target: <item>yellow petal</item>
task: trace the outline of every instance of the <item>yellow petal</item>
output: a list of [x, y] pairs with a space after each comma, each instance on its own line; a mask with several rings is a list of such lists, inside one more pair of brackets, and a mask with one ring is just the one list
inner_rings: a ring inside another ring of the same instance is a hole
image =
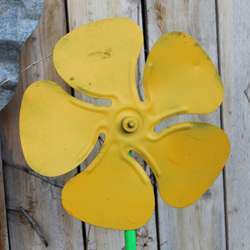
[[77, 167], [88, 155], [92, 149], [98, 137], [100, 128], [104, 122], [104, 117], [105, 110], [109, 107], [97, 106], [79, 101], [68, 94], [54, 82], [44, 80], [33, 83], [26, 91], [23, 97], [20, 115], [20, 137], [24, 155], [28, 164], [32, 169], [40, 174], [48, 176], [54, 176], [63, 174]]
[[62, 203], [68, 213], [81, 220], [94, 225], [106, 228], [122, 230], [130, 230], [138, 228], [142, 226], [149, 220], [153, 213], [154, 209], [154, 195], [151, 183], [148, 177], [140, 165], [131, 157], [127, 154], [122, 154], [120, 148], [116, 143], [109, 146], [109, 142], [104, 143], [96, 159], [81, 173], [67, 182], [62, 192]]
[[141, 29], [136, 23], [129, 19], [125, 18], [111, 18], [89, 23], [69, 33], [59, 40], [55, 47], [53, 56], [54, 64], [58, 73], [67, 83], [77, 90], [83, 93], [94, 97], [111, 99], [116, 97], [133, 98], [138, 98], [135, 80], [135, 74], [138, 57], [143, 44], [143, 37]]
[[145, 66], [144, 79], [145, 95], [148, 103], [152, 105], [152, 115], [158, 115], [165, 111], [172, 112], [172, 116], [179, 114], [190, 113], [206, 114], [212, 112], [219, 107], [223, 99], [224, 91], [220, 77], [214, 65], [209, 57], [199, 44], [190, 36], [182, 32], [175, 31], [163, 35], [154, 45], [150, 53]]
[[219, 175], [226, 162], [229, 155], [230, 147], [229, 141], [225, 133], [219, 128], [210, 124], [198, 122], [186, 122], [169, 127], [157, 134], [154, 142], [145, 142], [143, 147], [139, 149], [139, 153], [143, 156], [150, 166], [156, 177], [162, 199], [171, 206], [176, 207], [184, 207], [189, 205], [196, 201], [199, 197], [205, 193]]

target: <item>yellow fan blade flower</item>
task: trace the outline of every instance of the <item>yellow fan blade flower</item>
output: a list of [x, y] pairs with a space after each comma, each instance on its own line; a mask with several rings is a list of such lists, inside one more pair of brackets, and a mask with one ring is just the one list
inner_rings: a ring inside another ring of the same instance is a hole
[[149, 179], [140, 165], [128, 155], [130, 150], [135, 150], [146, 160], [156, 176], [161, 196], [166, 203], [175, 207], [185, 207], [196, 201], [213, 183], [221, 171], [228, 157], [230, 149], [228, 137], [220, 128], [210, 124], [198, 122], [188, 122], [174, 125], [158, 133], [154, 133], [154, 127], [164, 120], [173, 116], [186, 113], [208, 114], [218, 108], [222, 101], [224, 90], [219, 76], [213, 64], [206, 53], [193, 38], [183, 32], [172, 32], [164, 35], [156, 43], [149, 55], [144, 71], [144, 84], [146, 100], [141, 103], [137, 93], [135, 75], [137, 61], [143, 42], [142, 32], [137, 24], [127, 18], [112, 18], [91, 23], [77, 29], [63, 37], [56, 45], [53, 58], [56, 69], [63, 79], [75, 89], [92, 97], [110, 99], [113, 103], [109, 106], [101, 106], [85, 103], [69, 95], [54, 82], [44, 80], [33, 83], [26, 91], [23, 98], [20, 115], [20, 137], [25, 158], [30, 167], [41, 174], [49, 176], [61, 175], [71, 170], [83, 162], [93, 148], [100, 133], [106, 134], [105, 141], [95, 160], [81, 173], [67, 182], [62, 192], [62, 203], [66, 210], [75, 217], [88, 223], [107, 228], [125, 230], [131, 230], [143, 226], [152, 216], [155, 204], [153, 190]]

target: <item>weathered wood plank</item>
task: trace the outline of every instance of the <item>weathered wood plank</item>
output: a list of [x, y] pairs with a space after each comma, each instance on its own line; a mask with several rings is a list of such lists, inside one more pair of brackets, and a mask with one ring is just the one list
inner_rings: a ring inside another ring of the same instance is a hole
[[8, 235], [8, 231], [6, 215], [5, 196], [4, 187], [3, 174], [2, 167], [2, 163], [1, 150], [0, 152], [0, 191], [0, 249], [3, 250], [9, 250]]
[[249, 235], [250, 229], [250, 198], [250, 170], [249, 166], [250, 156], [249, 152], [250, 146], [250, 131], [249, 127], [250, 121], [250, 98], [249, 94], [250, 78], [250, 56], [249, 58], [250, 50], [249, 36], [250, 32], [250, 18], [249, 14], [250, 10], [250, 2], [246, 0], [244, 1], [223, 1], [219, 0], [218, 3], [220, 54], [220, 60], [221, 76], [224, 83], [225, 91], [225, 95], [223, 107], [223, 114], [224, 128], [230, 139], [231, 145], [231, 153], [225, 169], [226, 175], [226, 189], [228, 232], [228, 249], [233, 250], [249, 249], [250, 243], [250, 239]]
[[[68, 7], [69, 25], [70, 31], [82, 25], [102, 19], [114, 17], [126, 17], [131, 19], [138, 23], [142, 28], [141, 9], [140, 1], [136, 1], [100, 0], [96, 1], [90, 0], [82, 1], [84, 0], [68, 0]], [[100, 249], [104, 250], [117, 249], [122, 249], [124, 246], [124, 232], [100, 228], [91, 225], [89, 237], [89, 249]], [[144, 228], [139, 229], [137, 238], [138, 250], [143, 249], [150, 249], [152, 250], [157, 249], [157, 242], [155, 220], [155, 216], [153, 216], [150, 221], [146, 224]], [[137, 77], [138, 88], [141, 88], [142, 84], [141, 83], [145, 61], [144, 52], [142, 49], [138, 64]], [[81, 100], [97, 104], [107, 105], [107, 102], [92, 99], [77, 92], [74, 95]], [[100, 146], [98, 142], [97, 145], [92, 153], [82, 165], [82, 169], [88, 166], [98, 152], [99, 152]], [[86, 231], [88, 236], [89, 225], [86, 225]], [[143, 246], [147, 241], [147, 245]]]
[[[160, 245], [160, 250], [198, 250], [203, 249], [212, 250], [222, 250], [226, 248], [225, 239], [224, 204], [223, 187], [223, 180], [222, 173], [208, 191], [194, 204], [186, 208], [179, 209], [170, 207], [164, 203], [158, 194], [159, 217]], [[215, 2], [211, 0], [207, 1], [190, 0], [182, 1], [177, 1], [147, 0], [149, 46], [150, 50], [160, 36], [171, 31], [182, 31], [187, 33], [193, 37], [206, 51], [216, 66], [218, 65], [218, 60], [217, 47]], [[209, 115], [204, 116], [198, 115], [186, 115], [173, 118], [168, 121], [161, 124], [157, 129], [162, 129], [167, 126], [185, 121], [199, 120], [211, 123], [220, 126], [220, 113], [219, 110]]]
[[[60, 197], [61, 189], [57, 188], [34, 177], [4, 164], [4, 177], [6, 185], [7, 206], [22, 206], [35, 221], [46, 239], [49, 245], [47, 249], [55, 250], [70, 249], [83, 249], [82, 225], [79, 221], [68, 215], [62, 206]], [[65, 84], [55, 71], [51, 57], [50, 57], [32, 67], [20, 75], [18, 87], [14, 96], [9, 104], [1, 113], [2, 127], [2, 141], [3, 159], [23, 166], [27, 166], [22, 153], [19, 136], [19, 114], [21, 99], [26, 88], [35, 81], [42, 79], [53, 80], [70, 92], [70, 88]], [[51, 54], [56, 43], [66, 32], [65, 5], [64, 0], [46, 0], [44, 11], [38, 26], [27, 41], [21, 54], [20, 67], [22, 69], [42, 58]], [[11, 249], [29, 249], [36, 250], [45, 248], [36, 233], [31, 227], [29, 223], [17, 212], [8, 212], [8, 219], [10, 243]], [[77, 172], [73, 171], [61, 177], [57, 178], [58, 182], [64, 183]]]

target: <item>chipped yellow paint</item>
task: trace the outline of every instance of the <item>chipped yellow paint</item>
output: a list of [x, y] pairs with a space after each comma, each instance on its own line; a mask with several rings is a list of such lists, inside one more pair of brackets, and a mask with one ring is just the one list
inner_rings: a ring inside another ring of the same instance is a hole
[[98, 226], [115, 229], [128, 230], [139, 228], [149, 220], [154, 210], [154, 196], [150, 180], [140, 165], [128, 154], [131, 149], [141, 154], [151, 167], [157, 179], [162, 197], [170, 206], [183, 207], [196, 201], [211, 185], [219, 174], [229, 156], [229, 140], [221, 129], [210, 124], [193, 122], [178, 124], [165, 129], [159, 133], [154, 133], [154, 127], [167, 118], [184, 113], [194, 113], [206, 114], [218, 108], [223, 98], [223, 87], [217, 71], [205, 52], [194, 39], [182, 32], [172, 32], [165, 35], [158, 40], [151, 52], [146, 65], [144, 77], [146, 101], [142, 103], [138, 97], [135, 80], [136, 63], [143, 41], [142, 33], [137, 24], [127, 18], [113, 18], [99, 21], [85, 25], [68, 34], [57, 43], [54, 52], [54, 63], [58, 72], [65, 81], [80, 92], [95, 97], [112, 99], [111, 106], [99, 106], [86, 103], [76, 99], [65, 92], [54, 82], [44, 80], [33, 83], [24, 94], [20, 116], [20, 137], [25, 158], [30, 167], [41, 174], [49, 176], [61, 175], [75, 168], [89, 155], [100, 133], [106, 134], [105, 142], [95, 160], [81, 173], [67, 182], [62, 193], [62, 202], [66, 210], [72, 215], [84, 221]]

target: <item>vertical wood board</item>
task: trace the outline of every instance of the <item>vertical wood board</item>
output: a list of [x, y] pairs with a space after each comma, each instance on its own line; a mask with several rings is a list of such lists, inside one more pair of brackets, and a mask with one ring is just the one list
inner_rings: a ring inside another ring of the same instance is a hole
[[[84, 249], [82, 233], [82, 226], [80, 222], [66, 213], [61, 203], [61, 189], [53, 186], [37, 178], [26, 173], [11, 167], [7, 163], [4, 166], [4, 178], [6, 185], [6, 192], [7, 206], [22, 206], [34, 220], [47, 241], [49, 245], [47, 249], [55, 250]], [[14, 96], [7, 107], [1, 112], [1, 116], [2, 128], [1, 127], [3, 159], [7, 161], [16, 163], [23, 166], [28, 167], [24, 159], [20, 143], [19, 134], [19, 116], [21, 100], [25, 89], [32, 83], [38, 80], [46, 79], [55, 81], [70, 93], [70, 88], [65, 84], [55, 71], [51, 56], [38, 63], [27, 70], [20, 75], [18, 87]], [[57, 41], [66, 33], [65, 4], [64, 0], [46, 0], [44, 10], [39, 24], [25, 44], [21, 54], [20, 65], [20, 69], [23, 69], [40, 59], [53, 53], [53, 49]], [[11, 249], [24, 249], [41, 250], [45, 248], [38, 236], [31, 226], [22, 215], [17, 212], [9, 211], [8, 218], [10, 245]], [[61, 183], [64, 183], [75, 174], [75, 170], [73, 172], [54, 179]]]
[[[164, 203], [159, 194], [158, 197], [158, 223], [160, 234], [160, 250], [201, 250], [223, 250], [226, 248], [224, 211], [223, 179], [221, 174], [205, 194], [200, 199], [190, 206], [185, 208], [173, 208]], [[218, 64], [216, 24], [215, 2], [210, 0], [208, 1], [200, 1], [196, 0], [178, 1], [147, 0], [148, 27], [149, 45], [150, 50], [153, 45], [163, 34], [173, 31], [181, 31], [187, 33], [193, 37], [206, 51], [217, 68]], [[157, 127], [158, 131], [165, 128], [170, 125], [186, 121], [201, 121], [211, 123], [220, 127], [220, 114], [219, 109], [208, 115], [183, 115], [172, 118], [164, 122]]]
[[[3, 250], [9, 250], [8, 235], [8, 230], [6, 214], [5, 198], [4, 185], [2, 163], [1, 151], [0, 152], [0, 192], [0, 249]], [[0, 148], [1, 150], [1, 145], [0, 144]]]
[[219, 0], [218, 3], [220, 54], [220, 60], [221, 76], [224, 83], [225, 91], [225, 95], [223, 107], [223, 121], [225, 130], [229, 137], [231, 144], [231, 153], [225, 169], [226, 175], [226, 191], [228, 231], [228, 250], [236, 250], [249, 249], [250, 243], [250, 180], [250, 169], [249, 165], [250, 157], [249, 153], [250, 147], [250, 111], [249, 92], [244, 90], [249, 89], [250, 83], [250, 27], [250, 2], [246, 0], [240, 1], [225, 1]]

